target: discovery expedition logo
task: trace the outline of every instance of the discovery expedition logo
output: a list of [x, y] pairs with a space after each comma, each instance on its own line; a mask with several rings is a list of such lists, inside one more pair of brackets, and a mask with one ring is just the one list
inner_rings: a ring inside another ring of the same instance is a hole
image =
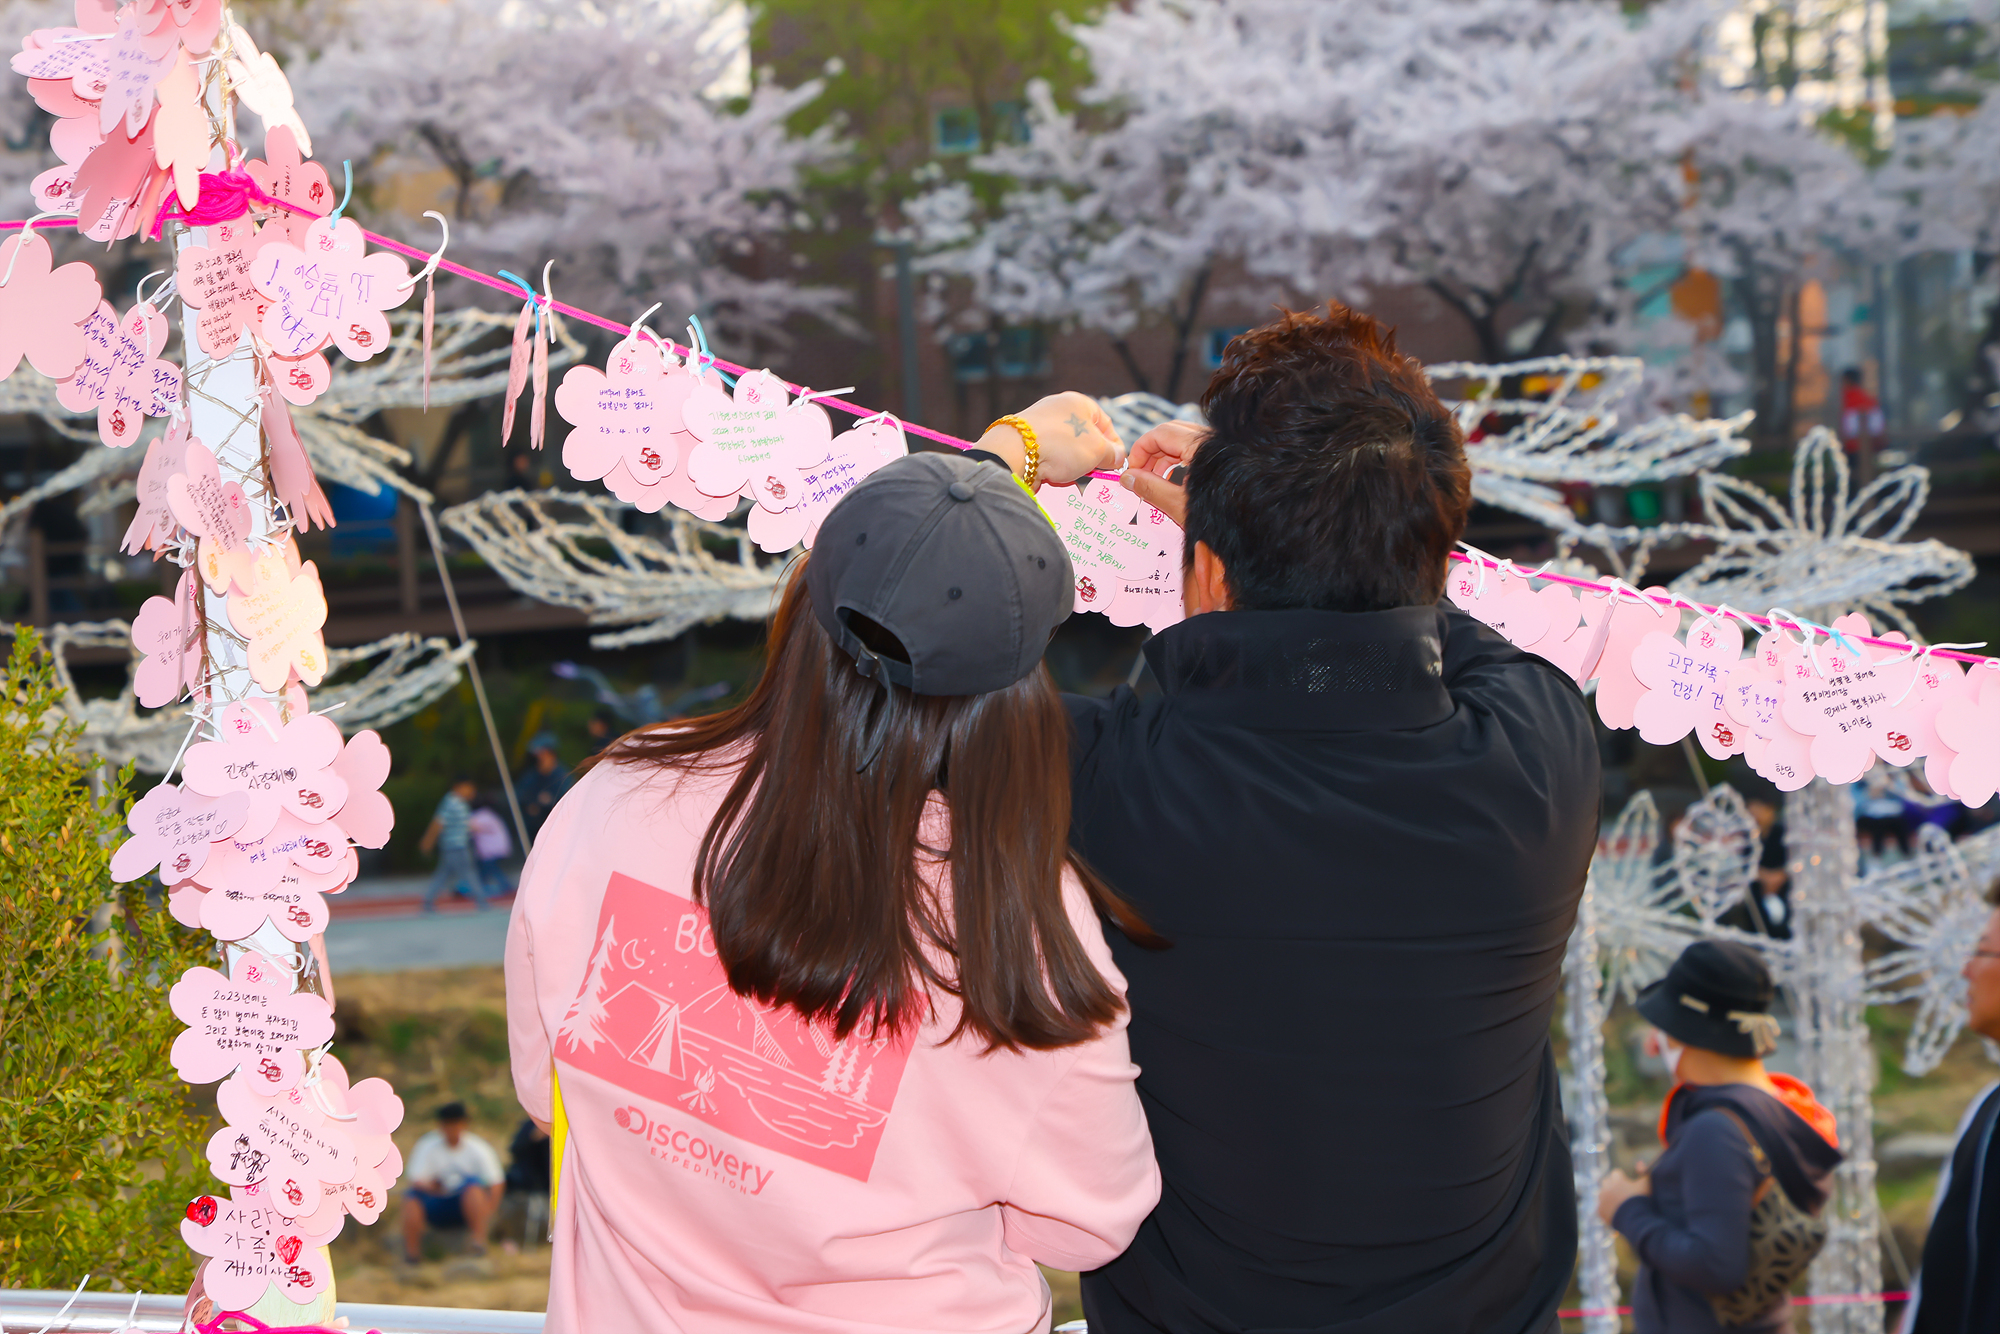
[[640, 1138], [652, 1155], [699, 1176], [719, 1181], [729, 1187], [753, 1196], [759, 1195], [776, 1171], [758, 1166], [688, 1131], [654, 1119], [640, 1106], [633, 1104], [616, 1109], [614, 1120], [618, 1127]]

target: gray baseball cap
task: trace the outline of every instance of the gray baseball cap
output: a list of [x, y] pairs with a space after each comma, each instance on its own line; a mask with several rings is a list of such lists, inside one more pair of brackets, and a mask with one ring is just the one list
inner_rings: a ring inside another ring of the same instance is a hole
[[[806, 567], [807, 587], [817, 619], [863, 674], [903, 685], [919, 695], [976, 695], [1003, 688], [1027, 676], [1040, 661], [1052, 632], [1068, 617], [1074, 599], [1068, 554], [1046, 515], [1004, 468], [954, 455], [924, 451], [893, 461], [857, 484], [835, 506], [821, 525]], [[895, 636], [909, 656], [907, 663], [872, 652], [848, 625], [850, 613], [865, 616]]]

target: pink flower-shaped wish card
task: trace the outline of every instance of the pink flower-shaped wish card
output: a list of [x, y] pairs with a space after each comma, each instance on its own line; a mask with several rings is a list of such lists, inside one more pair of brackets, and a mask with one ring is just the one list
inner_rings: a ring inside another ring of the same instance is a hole
[[745, 494], [777, 512], [798, 504], [798, 470], [827, 458], [832, 429], [824, 410], [808, 402], [793, 412], [786, 383], [766, 369], [744, 373], [731, 393], [706, 377], [686, 398], [682, 411], [686, 429], [699, 442], [688, 454], [686, 464], [691, 481], [705, 494], [717, 497]]
[[185, 1245], [209, 1259], [200, 1276], [204, 1291], [222, 1310], [247, 1311], [274, 1288], [289, 1300], [301, 1303], [313, 1300], [332, 1286], [331, 1262], [321, 1243], [313, 1242], [261, 1192], [244, 1192], [244, 1199], [204, 1195], [188, 1204], [179, 1228]]
[[1956, 661], [1923, 654], [1909, 663], [1909, 677], [1899, 689], [1900, 698], [1893, 697], [1883, 714], [1884, 738], [1892, 752], [1882, 757], [1900, 766], [1933, 755], [1940, 745], [1935, 726], [1938, 711], [1951, 700], [1972, 696], [1967, 671]]
[[139, 438], [144, 416], [167, 416], [180, 401], [181, 368], [156, 356], [168, 339], [169, 327], [165, 316], [149, 303], [138, 303], [121, 319], [107, 302], [103, 302], [82, 324], [87, 353], [71, 377], [58, 381], [57, 396], [63, 406], [78, 414], [96, 410], [101, 441], [109, 447], [127, 447]]
[[810, 549], [821, 523], [841, 497], [874, 471], [907, 453], [907, 445], [900, 424], [890, 417], [868, 418], [832, 440], [827, 458], [799, 472], [799, 503], [785, 510], [774, 510], [760, 503], [748, 516], [750, 534], [766, 552], [779, 553], [802, 543]]
[[2000, 787], [2000, 673], [1990, 663], [1973, 669], [1967, 674], [1966, 692], [1938, 707], [1934, 726], [1939, 744], [1926, 768], [1927, 778], [1936, 773], [1943, 777], [1946, 787], [1932, 779], [1931, 787], [1952, 796], [1969, 807], [1982, 807]]
[[307, 560], [295, 576], [288, 570], [282, 556], [267, 552], [256, 560], [250, 592], [230, 595], [225, 606], [232, 626], [250, 641], [247, 654], [252, 677], [261, 688], [274, 691], [283, 687], [291, 672], [307, 685], [318, 685], [326, 669], [326, 653], [321, 629], [327, 618], [326, 601], [315, 564]]
[[1753, 771], [1773, 782], [1782, 791], [1799, 790], [1815, 776], [1811, 761], [1811, 738], [1797, 733], [1784, 722], [1782, 711], [1784, 666], [1788, 637], [1775, 631], [1761, 636], [1752, 654], [1736, 663], [1724, 688], [1724, 703], [1729, 722], [1742, 733], [1740, 750]]
[[194, 56], [204, 55], [210, 50], [219, 33], [224, 11], [223, 0], [164, 0], [163, 9], [177, 31], [180, 43]]
[[[1607, 644], [1613, 608], [1612, 595], [1607, 592], [1579, 591], [1574, 599], [1577, 620], [1571, 621], [1568, 612], [1552, 617], [1550, 630], [1543, 638], [1528, 646], [1529, 650], [1556, 665], [1581, 686], [1595, 675]], [[1571, 622], [1566, 628], [1558, 628], [1563, 621]]]
[[243, 553], [254, 520], [250, 505], [239, 483], [222, 479], [215, 455], [197, 440], [186, 439], [182, 451], [182, 471], [167, 478], [165, 487], [167, 506], [176, 521], [200, 540], [204, 548], [220, 553]]
[[340, 810], [349, 797], [348, 782], [333, 768], [344, 747], [338, 727], [327, 717], [308, 713], [276, 727], [268, 703], [245, 701], [223, 710], [217, 719], [220, 738], [190, 745], [184, 760], [185, 781], [196, 790], [216, 797], [230, 792], [246, 792], [262, 818], [251, 823], [269, 830], [281, 809], [308, 825], [324, 822]]
[[603, 371], [591, 366], [574, 366], [565, 375], [554, 394], [557, 412], [574, 427], [563, 445], [563, 465], [580, 481], [600, 480], [622, 461], [640, 486], [655, 486], [674, 470], [681, 451], [675, 437], [683, 431], [682, 407], [697, 385], [694, 376], [678, 366], [668, 367], [657, 348], [630, 336], [612, 348]]
[[347, 798], [335, 814], [342, 828], [360, 847], [379, 848], [385, 845], [393, 829], [395, 812], [387, 797], [379, 790], [390, 773], [390, 753], [374, 730], [363, 730], [347, 740], [331, 768], [347, 785]]
[[1156, 634], [1185, 618], [1183, 587], [1183, 531], [1162, 512], [1147, 504], [1141, 504], [1137, 518], [1140, 530], [1148, 534], [1153, 544], [1149, 560], [1141, 562], [1135, 575], [1117, 581], [1115, 594], [1105, 614], [1114, 626], [1145, 625]]
[[1605, 643], [1597, 668], [1598, 687], [1595, 698], [1600, 720], [1609, 728], [1628, 729], [1634, 726], [1632, 711], [1646, 688], [1632, 672], [1632, 655], [1641, 639], [1654, 632], [1672, 634], [1678, 631], [1678, 612], [1651, 599], [1668, 597], [1668, 590], [1656, 585], [1642, 590], [1645, 597], [1615, 596]]
[[304, 1071], [304, 1050], [325, 1044], [335, 1032], [331, 1008], [321, 996], [292, 990], [292, 974], [252, 950], [239, 955], [228, 976], [206, 966], [191, 967], [169, 992], [170, 1009], [188, 1027], [173, 1043], [170, 1058], [180, 1078], [195, 1084], [210, 1084], [242, 1069], [254, 1091], [267, 1094], [294, 1086]]
[[161, 783], [135, 802], [126, 819], [133, 836], [115, 850], [109, 867], [114, 880], [122, 883], [140, 878], [157, 867], [169, 884], [191, 878], [204, 867], [213, 843], [228, 838], [241, 828], [247, 815], [248, 798], [237, 792], [217, 798], [187, 791], [177, 785]]
[[171, 43], [163, 51], [133, 19], [128, 19], [111, 39], [93, 45], [107, 46], [105, 89], [100, 101], [100, 130], [107, 135], [119, 129], [128, 139], [138, 135], [154, 112], [155, 91], [174, 63], [175, 49]]
[[1830, 782], [1844, 784], [1858, 780], [1875, 762], [1876, 713], [1894, 700], [1866, 648], [1831, 640], [1810, 651], [1804, 644], [1788, 642], [1779, 649], [1783, 692], [1781, 708], [1787, 726], [1810, 739], [1813, 770]]
[[221, 941], [243, 940], [254, 934], [268, 920], [288, 939], [301, 943], [324, 931], [329, 917], [325, 895], [311, 884], [324, 879], [287, 864], [280, 866], [275, 883], [254, 889], [218, 888], [205, 891], [201, 896], [196, 924]]
[[173, 599], [153, 597], [146, 599], [132, 625], [134, 647], [144, 656], [134, 671], [134, 689], [140, 704], [149, 708], [162, 707], [200, 688], [202, 667], [202, 624], [197, 609], [199, 578], [191, 568], [178, 575]]
[[[356, 854], [346, 841], [344, 833], [333, 820], [310, 826], [283, 812], [261, 838], [236, 837], [215, 845], [198, 882], [211, 894], [224, 893], [227, 901], [200, 905], [197, 924], [221, 923], [224, 929], [257, 911], [281, 923], [292, 920], [288, 906], [296, 901], [311, 916], [317, 908], [310, 900], [290, 898], [295, 890], [321, 895], [340, 892], [352, 879], [357, 868]], [[302, 937], [314, 934], [297, 923]]]
[[246, 161], [243, 168], [266, 196], [300, 206], [305, 214], [279, 209], [265, 225], [267, 235], [282, 237], [294, 246], [304, 248], [307, 230], [317, 215], [329, 214], [335, 202], [326, 168], [303, 158], [291, 127], [280, 125], [268, 127], [265, 139], [265, 157]]
[[1455, 563], [1447, 572], [1445, 595], [1452, 603], [1484, 623], [1517, 646], [1527, 648], [1549, 635], [1553, 623], [1565, 637], [1577, 624], [1579, 614], [1573, 597], [1562, 586], [1550, 585], [1536, 591], [1527, 580], [1507, 570], [1491, 568], [1476, 562]]
[[76, 374], [94, 348], [84, 327], [101, 307], [101, 288], [90, 266], [79, 262], [53, 268], [49, 242], [40, 234], [21, 232], [0, 242], [0, 275], [13, 263], [13, 275], [0, 290], [0, 380], [12, 374], [24, 356], [43, 376], [62, 381]]
[[1690, 625], [1684, 640], [1659, 631], [1648, 632], [1632, 650], [1631, 671], [1646, 689], [1634, 706], [1633, 717], [1642, 739], [1656, 745], [1671, 745], [1693, 731], [1705, 751], [1716, 759], [1741, 751], [1744, 738], [1729, 724], [1724, 693], [1743, 652], [1741, 629], [1725, 618], [1703, 616]]
[[410, 291], [398, 286], [408, 275], [408, 264], [391, 252], [368, 253], [362, 229], [349, 217], [334, 223], [322, 217], [308, 224], [300, 244], [268, 240], [258, 252], [253, 269], [254, 286], [271, 300], [262, 320], [262, 335], [280, 357], [304, 357], [330, 340], [350, 360], [367, 360], [388, 345], [391, 330], [385, 312], [406, 302]]
[[323, 1184], [351, 1180], [357, 1165], [354, 1142], [325, 1115], [314, 1089], [295, 1087], [270, 1095], [263, 1094], [240, 1073], [217, 1087], [217, 1106], [226, 1124], [209, 1140], [207, 1155], [215, 1177], [237, 1187], [260, 1183], [274, 1206], [295, 1219], [318, 1211]]
[[315, 524], [323, 529], [333, 527], [335, 520], [330, 503], [318, 482], [303, 444], [298, 436], [285, 402], [273, 385], [265, 385], [260, 394], [263, 406], [263, 423], [267, 440], [271, 480], [296, 530], [303, 533]]
[[72, 188], [78, 215], [77, 230], [89, 239], [107, 242], [137, 233], [150, 195], [154, 203], [163, 191], [166, 177], [156, 166], [153, 123], [149, 121], [136, 138], [129, 139], [116, 128], [79, 163]]
[[1076, 595], [1074, 605], [1076, 611], [1106, 612], [1123, 582], [1135, 582], [1152, 569], [1154, 541], [1150, 526], [1140, 524], [1140, 499], [1116, 481], [1086, 477], [1076, 485], [1042, 487], [1037, 497], [1069, 553]]
[[144, 550], [158, 550], [172, 536], [178, 525], [170, 507], [169, 484], [173, 476], [186, 471], [186, 451], [191, 439], [188, 420], [183, 417], [170, 422], [166, 432], [150, 441], [136, 481], [137, 510], [121, 544], [121, 550], [133, 555]]
[[251, 280], [251, 270], [260, 242], [257, 224], [247, 216], [205, 227], [205, 243], [192, 244], [181, 251], [176, 264], [176, 286], [186, 304], [200, 312], [196, 322], [197, 342], [211, 357], [224, 357], [235, 349], [244, 330], [256, 326], [264, 300]]
[[42, 39], [38, 45], [15, 54], [10, 61], [11, 69], [33, 80], [64, 80], [70, 83], [76, 97], [95, 103], [106, 97], [112, 64], [111, 41], [91, 39], [91, 34], [75, 28], [38, 30], [35, 36]]

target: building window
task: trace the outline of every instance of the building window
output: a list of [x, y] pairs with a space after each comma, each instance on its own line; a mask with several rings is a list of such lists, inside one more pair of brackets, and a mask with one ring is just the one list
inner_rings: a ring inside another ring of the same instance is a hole
[[1240, 326], [1214, 327], [1208, 331], [1206, 343], [1206, 356], [1208, 368], [1212, 370], [1220, 367], [1227, 344], [1236, 337], [1249, 331], [1252, 326]]
[[942, 108], [934, 113], [934, 150], [941, 155], [961, 155], [977, 152], [981, 145], [979, 125], [976, 111], [969, 107]]
[[1009, 144], [1025, 144], [1031, 141], [1031, 132], [1025, 103], [1017, 100], [998, 101], [994, 106], [995, 130], [999, 142]]

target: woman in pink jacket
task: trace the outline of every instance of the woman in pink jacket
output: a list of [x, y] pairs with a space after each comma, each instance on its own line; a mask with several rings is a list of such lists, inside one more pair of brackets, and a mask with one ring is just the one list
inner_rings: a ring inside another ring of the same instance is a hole
[[766, 670], [748, 700], [733, 711], [636, 732], [608, 750], [557, 806], [526, 865], [508, 939], [508, 1004], [516, 1090], [532, 1117], [562, 1122], [548, 1326], [551, 1334], [698, 1331], [940, 1331], [1017, 1334], [1049, 1327], [1050, 1294], [1035, 1266], [1093, 1269], [1122, 1252], [1156, 1201], [1160, 1184], [1128, 1054], [1123, 983], [1105, 947], [1100, 912], [1137, 938], [1146, 928], [1068, 855], [1068, 720], [1039, 658], [1073, 596], [1065, 550], [1032, 498], [1002, 469], [926, 453], [894, 462], [856, 486], [828, 515], [809, 561], [791, 577], [771, 626]]

